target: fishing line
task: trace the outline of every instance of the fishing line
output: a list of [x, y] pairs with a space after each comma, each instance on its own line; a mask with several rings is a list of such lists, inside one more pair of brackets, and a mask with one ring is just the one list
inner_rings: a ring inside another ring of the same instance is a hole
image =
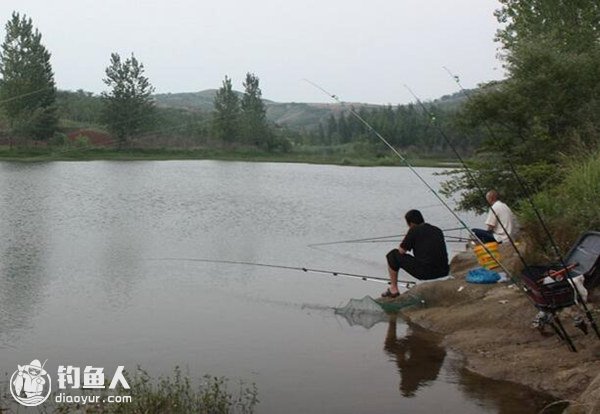
[[[485, 244], [478, 239], [472, 231], [457, 214], [448, 205], [443, 199], [421, 176], [401, 153], [394, 147], [377, 131], [352, 108], [348, 111], [367, 127], [369, 131], [376, 135], [386, 146], [392, 150], [419, 179], [451, 213], [468, 232], [475, 242], [479, 243], [482, 248], [492, 259], [520, 289], [523, 289], [520, 279], [515, 278], [502, 262], [501, 263]], [[330, 93], [318, 85], [306, 79], [304, 80], [309, 83], [342, 105], [345, 104], [335, 95]], [[574, 352], [577, 350], [558, 319], [555, 320], [557, 324], [565, 334], [569, 348]], [[525, 298], [535, 307], [535, 303], [531, 297], [524, 291]], [[558, 332], [558, 328], [552, 323], [553, 328]]]
[[[409, 169], [433, 194], [439, 201], [457, 220], [468, 232], [475, 241], [479, 240], [458, 214], [457, 214], [428, 182], [419, 174], [409, 161], [359, 114], [354, 109], [350, 108], [349, 112], [365, 125], [369, 131], [379, 138], [394, 154], [396, 154]], [[511, 279], [515, 284], [519, 285], [517, 279], [515, 279], [505, 266], [500, 262], [484, 243], [480, 243], [485, 252], [494, 260]], [[341, 105], [345, 106], [338, 96], [329, 92], [320, 86], [307, 79], [303, 79], [308, 83], [312, 85], [333, 99]]]
[[[516, 170], [511, 160], [505, 156], [505, 160], [522, 190], [523, 194], [529, 203], [535, 214], [560, 262], [577, 296], [578, 300], [582, 305], [583, 309], [597, 336], [600, 340], [600, 332], [592, 315], [583, 298], [579, 289], [573, 281], [573, 278], [568, 269], [568, 267], [556, 243], [533, 201], [531, 194], [525, 183]], [[469, 93], [463, 87], [458, 76], [454, 75], [448, 68], [443, 66], [446, 71], [457, 84], [465, 96], [471, 101], [472, 99]], [[484, 121], [484, 125], [491, 138], [499, 142], [489, 124]], [[516, 250], [518, 251], [511, 241]], [[505, 232], [507, 231], [503, 228]]]
[[54, 89], [57, 91], [55, 87], [45, 87], [40, 89], [29, 92], [11, 97], [3, 100], [0, 100], [0, 105], [4, 103], [9, 102], [16, 100], [21, 99], [25, 97], [37, 94], [47, 90]]
[[[352, 242], [351, 243], [361, 244], [374, 243], [393, 243], [391, 242], [399, 243], [403, 240], [399, 239], [384, 239], [382, 240], [368, 240]], [[473, 241], [469, 238], [457, 236], [456, 236], [445, 235], [445, 239], [449, 239], [451, 240], [446, 240], [447, 243], [458, 242], [466, 242]]]
[[[523, 194], [532, 208], [535, 214], [537, 219], [542, 227], [552, 246], [558, 258], [563, 262], [562, 256], [557, 245], [533, 201], [531, 194], [526, 184], [518, 173], [509, 157], [503, 156], [517, 182], [521, 188]], [[472, 98], [462, 85], [458, 76], [453, 74], [445, 65], [443, 68], [451, 77], [459, 87], [462, 93], [466, 96], [468, 100], [472, 102]], [[487, 131], [491, 138], [498, 142], [502, 142], [497, 139], [495, 134], [487, 121], [482, 121]], [[503, 149], [506, 151], [509, 149], [505, 148]], [[541, 248], [544, 248], [543, 244]]]
[[380, 261], [369, 260], [365, 258], [358, 257], [356, 254], [352, 254], [349, 250], [338, 249], [334, 250], [328, 250], [324, 248], [320, 247], [309, 247], [309, 248], [320, 252], [339, 257], [342, 257], [346, 259], [346, 261], [350, 261], [363, 264], [367, 263], [373, 265], [380, 265]]
[[[511, 245], [515, 251], [519, 259], [528, 270], [529, 266], [518, 249], [514, 240], [507, 230], [495, 211], [491, 207], [487, 199], [483, 190], [475, 178], [451, 141], [441, 128], [435, 121], [435, 117], [427, 108], [414, 92], [405, 84], [406, 89], [412, 94], [426, 115], [430, 117], [434, 126], [438, 132], [444, 139], [451, 148], [463, 166], [465, 172], [475, 187], [486, 201], [501, 228], [503, 229]], [[485, 250], [487, 254], [491, 256], [496, 263], [498, 263], [514, 283], [522, 289], [523, 287], [520, 279], [515, 278], [511, 273], [506, 270], [506, 267], [501, 264], [487, 248], [486, 244], [482, 242], [474, 235], [471, 229], [467, 229], [476, 242], [479, 242], [480, 246]], [[556, 318], [556, 322], [563, 332], [571, 351], [576, 352], [576, 349], [569, 336], [564, 329], [560, 321]], [[586, 313], [598, 336], [600, 339], [600, 334], [597, 329], [591, 315], [588, 310]], [[537, 308], [535, 301], [525, 292], [525, 295], [532, 304]]]
[[[367, 281], [368, 280], [380, 282], [389, 283], [389, 279], [385, 278], [360, 274], [349, 273], [327, 270], [310, 268], [270, 264], [245, 261], [221, 260], [197, 258], [174, 258], [169, 257], [165, 258], [153, 258], [147, 260], [160, 261], [180, 261], [223, 264], [242, 265], [280, 269], [302, 271], [308, 273], [312, 273], [327, 274], [333, 276], [338, 276], [356, 278]], [[407, 286], [417, 284], [414, 281], [400, 280], [398, 282]]]
[[507, 230], [496, 212], [491, 208], [491, 204], [487, 201], [486, 194], [473, 175], [453, 143], [437, 123], [434, 114], [429, 110], [415, 93], [405, 84], [405, 88], [410, 92], [426, 115], [430, 118], [431, 122], [435, 128], [452, 150], [459, 161], [462, 165], [465, 172], [473, 184], [480, 194], [485, 200], [496, 219], [496, 220], [506, 235], [510, 243], [514, 249], [523, 265], [527, 268], [529, 267], [524, 258], [518, 249], [514, 240]]
[[[392, 238], [399, 237], [403, 237], [407, 234], [397, 234], [395, 235], [383, 236], [366, 238], [354, 239], [345, 240], [328, 242], [309, 244], [308, 247], [312, 247], [337, 244], [354, 243], [366, 241], [379, 240]], [[459, 230], [463, 230], [463, 227], [459, 227], [457, 228], [443, 229], [442, 232], [447, 232]]]

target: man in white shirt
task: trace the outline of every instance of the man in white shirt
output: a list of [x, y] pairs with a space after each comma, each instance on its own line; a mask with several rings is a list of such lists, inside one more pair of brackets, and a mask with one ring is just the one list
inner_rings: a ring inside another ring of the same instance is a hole
[[485, 223], [487, 227], [487, 230], [481, 229], [472, 229], [473, 233], [484, 243], [493, 242], [501, 243], [513, 237], [515, 228], [515, 222], [513, 214], [509, 207], [506, 204], [499, 200], [499, 193], [495, 190], [490, 190], [486, 195], [486, 199], [490, 207]]

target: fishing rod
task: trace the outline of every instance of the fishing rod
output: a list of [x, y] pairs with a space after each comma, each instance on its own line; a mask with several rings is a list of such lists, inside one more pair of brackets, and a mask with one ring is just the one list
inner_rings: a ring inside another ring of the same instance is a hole
[[[378, 239], [374, 239], [372, 240], [356, 241], [352, 243], [360, 244], [377, 243], [390, 243], [395, 242], [399, 243], [403, 240], [397, 239], [391, 239], [393, 240], [385, 239], [380, 240]], [[460, 242], [468, 242], [473, 240], [471, 239], [466, 237], [445, 235], [445, 239], [449, 239], [451, 240], [446, 240], [447, 243]]]
[[[508, 165], [511, 172], [517, 181], [525, 197], [533, 210], [536, 217], [542, 227], [552, 246], [558, 258], [563, 263], [562, 256], [556, 243], [533, 201], [529, 188], [515, 168], [514, 164], [508, 156], [503, 153], [503, 156]], [[465, 89], [460, 81], [460, 77], [456, 75], [447, 67], [443, 65], [443, 69], [445, 70], [458, 86], [463, 94], [471, 103], [473, 98], [469, 92]], [[496, 135], [488, 122], [484, 120], [483, 123], [487, 131], [491, 138], [498, 142]], [[518, 134], [524, 142], [525, 139], [520, 132]], [[507, 152], [508, 148], [502, 148]], [[542, 248], [546, 248], [542, 244]]]
[[[348, 111], [359, 120], [367, 129], [381, 140], [395, 155], [399, 157], [402, 161], [417, 178], [428, 188], [444, 207], [448, 209], [450, 212], [467, 231], [474, 241], [480, 244], [482, 248], [492, 259], [521, 290], [522, 286], [519, 279], [516, 279], [503, 263], [498, 260], [498, 259], [485, 244], [478, 239], [471, 229], [446, 202], [415, 169], [408, 160], [360, 115], [352, 107]], [[561, 338], [566, 338], [569, 348], [576, 353], [576, 349], [570, 338], [564, 329], [559, 319], [556, 319], [557, 328], [552, 320], [551, 324], [554, 329]], [[338, 96], [329, 92], [320, 86], [305, 78], [305, 81], [320, 90], [340, 104], [345, 105]], [[535, 308], [535, 303], [531, 297], [525, 293], [525, 296]], [[438, 128], [444, 136], [443, 132]], [[560, 331], [563, 331], [563, 336]]]
[[482, 187], [481, 187], [464, 160], [453, 143], [441, 128], [435, 121], [435, 116], [424, 104], [416, 94], [406, 85], [404, 86], [414, 98], [427, 116], [431, 119], [433, 126], [451, 149], [463, 167], [466, 174], [480, 194], [486, 201], [486, 203], [502, 229], [511, 245], [514, 249], [518, 257], [525, 267], [530, 268], [518, 248], [514, 240], [506, 228], [504, 224], [496, 212], [487, 200], [486, 194]]
[[[210, 263], [223, 264], [242, 265], [280, 269], [302, 271], [308, 273], [312, 273], [327, 274], [333, 276], [338, 276], [356, 278], [366, 281], [373, 281], [389, 283], [389, 279], [385, 278], [360, 274], [348, 273], [329, 270], [290, 266], [271, 264], [243, 261], [221, 260], [198, 258], [184, 258], [168, 257], [166, 258], [154, 258], [148, 260], [163, 261], [182, 261], [193, 262]], [[415, 281], [399, 280], [398, 282], [408, 287], [417, 283]]]
[[[353, 243], [361, 242], [365, 241], [378, 240], [387, 239], [397, 237], [402, 237], [406, 234], [397, 234], [395, 235], [383, 236], [367, 238], [353, 239], [337, 241], [318, 243], [309, 244], [308, 247], [312, 247], [330, 245], [338, 244]], [[459, 230], [463, 230], [463, 227], [456, 227], [458, 228], [442, 229], [442, 232], [447, 232]]]
[[[525, 268], [529, 270], [529, 265], [525, 260], [512, 237], [489, 202], [484, 191], [479, 184], [452, 142], [442, 129], [435, 121], [435, 117], [414, 92], [405, 84], [405, 87], [413, 96], [426, 115], [430, 117], [435, 128], [450, 147], [462, 165], [467, 175], [475, 187], [486, 201], [492, 213], [495, 217], [498, 223], [506, 235], [508, 240]], [[576, 349], [569, 336], [564, 329], [559, 319], [556, 319], [558, 325], [563, 332], [562, 338], [566, 338], [569, 346], [572, 351], [576, 353]], [[594, 328], [599, 338], [600, 336], [591, 313], [585, 312], [590, 322]], [[507, 274], [513, 282], [522, 288], [521, 280], [516, 278], [508, 271]], [[475, 240], [479, 240], [480, 244], [493, 259], [497, 263], [501, 263], [487, 250], [487, 246], [477, 238], [475, 236]], [[535, 307], [535, 302], [526, 293], [526, 296]], [[582, 305], [587, 309], [586, 304]]]
[[[481, 243], [477, 237], [461, 218], [447, 203], [439, 194], [416, 170], [404, 155], [403, 155], [392, 145], [359, 114], [351, 107], [348, 111], [359, 120], [367, 129], [381, 140], [409, 169], [432, 193], [438, 200], [457, 220], [467, 231], [474, 240], [479, 242], [486, 253], [492, 257], [495, 262], [499, 265], [506, 274], [510, 276], [513, 281], [518, 284], [516, 280], [512, 277], [511, 273], [501, 262], [497, 260], [495, 256], [484, 243]], [[315, 83], [307, 79], [303, 79], [308, 83], [318, 89], [341, 105], [345, 106], [343, 101], [336, 95], [329, 92]]]
[[[496, 212], [488, 201], [486, 195], [464, 160], [450, 139], [435, 121], [435, 117], [414, 92], [409, 87], [405, 85], [406, 89], [411, 93], [426, 115], [430, 117], [434, 126], [438, 132], [443, 138], [452, 150], [462, 165], [466, 174], [472, 182], [474, 186], [485, 200], [489, 207], [491, 212], [495, 217], [498, 223], [506, 235], [508, 240], [522, 263], [527, 270], [529, 266], [517, 246], [513, 238], [507, 230], [504, 224]], [[585, 313], [588, 315], [588, 319], [593, 326], [599, 338], [600, 336], [592, 316], [589, 311]], [[512, 274], [507, 273], [513, 282], [522, 287], [520, 279], [516, 279]], [[480, 242], [480, 244], [485, 250], [486, 248], [485, 243]], [[574, 347], [569, 340], [569, 345], [571, 345], [571, 349], [575, 351]], [[569, 337], [565, 332], [565, 337]], [[536, 304], [532, 301], [531, 301], [534, 305]], [[584, 303], [583, 306], [587, 308]], [[486, 253], [490, 254], [487, 250]], [[475, 240], [479, 240], [477, 237]]]
[[[535, 204], [525, 182], [517, 171], [512, 161], [506, 156], [504, 156], [511, 172], [517, 181], [522, 190], [523, 194], [533, 210], [538, 221], [542, 227], [554, 251], [567, 278], [575, 291], [578, 301], [581, 305], [588, 320], [592, 326], [598, 338], [600, 339], [600, 332], [594, 318], [586, 304], [577, 285], [573, 282], [573, 278], [563, 257], [559, 248]], [[445, 66], [443, 67], [450, 76], [457, 84], [468, 100], [472, 102], [472, 98], [462, 85], [459, 77], [455, 75]], [[484, 121], [484, 125], [491, 138], [497, 141], [496, 136], [488, 123]]]

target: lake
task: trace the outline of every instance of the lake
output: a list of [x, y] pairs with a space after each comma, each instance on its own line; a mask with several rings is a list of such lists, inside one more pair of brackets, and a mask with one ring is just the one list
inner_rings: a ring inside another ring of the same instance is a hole
[[[459, 227], [457, 221], [407, 168], [366, 168], [294, 164], [199, 161], [127, 162], [86, 162], [0, 163], [0, 372], [11, 374], [19, 364], [48, 359], [45, 369], [56, 374], [58, 365], [106, 367], [112, 373], [118, 364], [133, 372], [138, 364], [154, 376], [169, 374], [178, 365], [193, 379], [209, 374], [257, 384], [261, 413], [366, 413], [370, 412], [453, 413], [529, 413], [541, 409], [550, 399], [514, 385], [487, 380], [467, 372], [456, 355], [440, 346], [438, 337], [386, 315], [372, 325], [362, 326], [334, 313], [332, 308], [344, 305], [351, 298], [378, 297], [386, 284], [268, 267], [204, 262], [197, 260], [224, 260], [321, 269], [386, 277], [385, 254], [398, 243], [344, 243], [310, 247], [316, 243], [403, 234], [407, 229], [403, 217], [407, 209], [420, 208], [427, 221], [444, 229]], [[418, 168], [419, 173], [435, 187], [442, 179], [436, 169]], [[462, 214], [469, 225], [480, 225], [481, 218]], [[464, 248], [461, 243], [448, 243], [451, 254]]]

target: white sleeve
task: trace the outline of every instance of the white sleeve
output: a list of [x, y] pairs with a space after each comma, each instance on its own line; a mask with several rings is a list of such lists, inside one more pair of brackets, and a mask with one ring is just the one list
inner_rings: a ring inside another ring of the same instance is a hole
[[497, 223], [497, 219], [491, 207], [490, 207], [487, 218], [486, 219], [485, 224], [489, 226], [496, 227]]

